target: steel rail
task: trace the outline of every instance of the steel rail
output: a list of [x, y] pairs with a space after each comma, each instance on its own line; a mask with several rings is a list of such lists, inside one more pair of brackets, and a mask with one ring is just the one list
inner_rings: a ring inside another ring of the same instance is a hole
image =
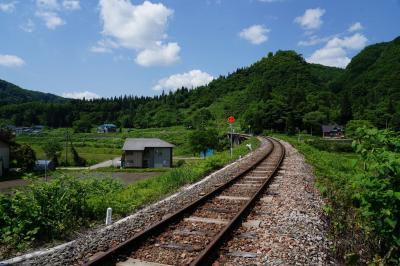
[[[249, 167], [239, 172], [235, 176], [225, 183], [219, 186], [210, 192], [196, 200], [188, 204], [182, 208], [146, 229], [128, 239], [117, 246], [109, 249], [84, 264], [85, 266], [104, 265], [115, 265], [120, 258], [126, 258], [130, 252], [138, 247], [147, 239], [152, 236], [157, 235], [164, 231], [165, 228], [177, 221], [181, 220], [185, 215], [185, 214], [193, 212], [199, 206], [218, 194], [255, 168], [263, 161], [270, 156], [274, 149], [274, 143], [268, 138], [265, 139], [269, 141], [273, 148], [267, 152], [264, 156], [256, 161]], [[208, 263], [207, 256], [214, 257], [216, 253], [211, 249], [216, 248], [215, 252], [219, 251], [216, 245], [220, 245], [230, 232], [235, 229], [242, 219], [242, 216], [250, 211], [251, 207], [254, 203], [277, 170], [284, 155], [284, 150], [282, 145], [278, 142], [282, 146], [283, 152], [281, 157], [274, 171], [246, 205], [223, 230], [217, 236], [196, 259], [191, 265], [204, 265]]]
[[211, 265], [216, 258], [218, 254], [219, 249], [223, 243], [227, 241], [230, 237], [232, 232], [240, 225], [244, 218], [246, 218], [259, 198], [262, 193], [269, 184], [278, 170], [285, 155], [285, 150], [282, 144], [278, 141], [274, 139], [275, 142], [279, 144], [282, 151], [281, 155], [273, 171], [262, 185], [252, 197], [246, 204], [226, 226], [214, 239], [199, 255], [195, 261], [190, 264], [191, 266], [206, 265]]

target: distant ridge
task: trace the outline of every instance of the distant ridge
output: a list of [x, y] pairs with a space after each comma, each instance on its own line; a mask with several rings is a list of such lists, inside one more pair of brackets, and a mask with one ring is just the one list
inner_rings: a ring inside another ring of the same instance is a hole
[[53, 94], [34, 91], [23, 89], [16, 85], [1, 79], [0, 80], [0, 104], [4, 105], [5, 104], [14, 104], [32, 102], [55, 102], [59, 103], [67, 101], [67, 99]]

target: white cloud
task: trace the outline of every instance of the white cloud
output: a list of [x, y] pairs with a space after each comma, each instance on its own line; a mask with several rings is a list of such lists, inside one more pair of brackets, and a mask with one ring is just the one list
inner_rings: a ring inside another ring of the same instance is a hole
[[163, 66], [170, 65], [176, 63], [179, 59], [180, 46], [176, 43], [169, 43], [165, 45], [158, 43], [158, 45], [154, 47], [140, 51], [135, 59], [135, 62], [140, 65], [145, 67], [154, 66]]
[[212, 81], [214, 77], [207, 73], [200, 70], [192, 70], [185, 73], [172, 75], [166, 78], [159, 80], [157, 84], [152, 88], [155, 90], [174, 90], [178, 89], [182, 87], [189, 88], [189, 89], [194, 88], [205, 85]]
[[316, 50], [310, 57], [306, 59], [307, 62], [312, 63], [322, 64], [323, 65], [336, 67], [345, 68], [350, 61], [350, 59], [347, 55], [345, 50], [341, 47], [323, 47], [323, 48]]
[[350, 61], [350, 59], [347, 54], [349, 50], [357, 50], [361, 49], [366, 46], [368, 40], [364, 35], [357, 33], [351, 36], [342, 38], [336, 37], [331, 39], [327, 42], [323, 48], [316, 50], [309, 58], [305, 58], [307, 62], [314, 63], [343, 68], [347, 66]]
[[100, 0], [101, 18], [103, 22], [103, 34], [107, 36], [114, 37], [120, 45], [126, 48], [141, 49], [153, 46], [159, 41], [166, 38], [165, 30], [167, 25], [168, 19], [173, 13], [173, 11], [162, 4], [154, 4], [146, 0], [143, 4], [135, 6], [128, 0]]
[[312, 30], [319, 29], [323, 23], [322, 19], [320, 18], [324, 15], [325, 11], [325, 10], [320, 8], [317, 8], [313, 9], [307, 9], [303, 15], [295, 18], [294, 22], [299, 24], [302, 28], [308, 30]]
[[38, 11], [34, 14], [38, 17], [42, 19], [45, 23], [46, 27], [53, 30], [54, 29], [65, 24], [65, 22], [61, 17], [60, 18], [56, 12], [48, 11]]
[[0, 54], [0, 66], [9, 67], [20, 67], [24, 65], [25, 65], [25, 61], [21, 58], [17, 56], [13, 55], [9, 55], [5, 54], [5, 55]]
[[357, 23], [352, 24], [348, 29], [349, 32], [353, 32], [362, 30], [364, 28], [360, 22], [355, 22]]
[[48, 10], [58, 10], [60, 7], [58, 0], [36, 0], [36, 4], [39, 9]]
[[[135, 61], [142, 66], [165, 65], [173, 64], [179, 60], [180, 47], [176, 42], [170, 43], [163, 42], [167, 37], [166, 30], [169, 20], [175, 12], [160, 3], [154, 4], [149, 1], [145, 1], [139, 5], [133, 5], [130, 0], [100, 0], [100, 17], [103, 23], [103, 29], [102, 34], [108, 38], [112, 38], [119, 48], [135, 49], [138, 53]], [[95, 49], [90, 49], [93, 51], [110, 51], [113, 47], [105, 47], [97, 45]]]
[[90, 49], [91, 52], [98, 53], [110, 53], [113, 51], [111, 50], [119, 47], [117, 43], [109, 39], [104, 39], [99, 41], [98, 41], [96, 45], [92, 46]]
[[35, 26], [34, 22], [30, 19], [28, 19], [27, 22], [21, 25], [20, 26], [21, 29], [25, 31], [30, 33], [34, 31], [35, 27]]
[[326, 42], [333, 37], [319, 37], [315, 35], [311, 35], [308, 40], [300, 41], [298, 43], [299, 46], [313, 46], [322, 43]]
[[360, 49], [361, 49], [366, 46], [367, 41], [368, 41], [366, 37], [359, 33], [357, 33], [349, 37], [348, 37], [341, 38], [335, 37], [328, 41], [326, 46], [329, 47], [341, 47], [355, 50]]
[[11, 13], [15, 10], [15, 6], [17, 2], [15, 1], [10, 1], [12, 2], [4, 3], [0, 3], [0, 11], [8, 13]]
[[62, 97], [76, 99], [82, 99], [84, 98], [88, 100], [89, 99], [101, 98], [100, 97], [98, 94], [92, 92], [86, 91], [82, 91], [84, 92], [67, 92], [62, 94]]
[[271, 30], [262, 25], [254, 25], [249, 27], [242, 30], [239, 34], [240, 37], [252, 43], [257, 45], [267, 41], [268, 39], [267, 32], [268, 34]]
[[71, 11], [80, 9], [80, 0], [65, 0], [60, 4], [59, 0], [36, 0], [36, 5], [37, 9], [35, 15], [43, 20], [47, 28], [54, 29], [67, 23], [63, 20], [59, 14], [62, 10], [67, 10]]
[[79, 10], [81, 8], [80, 5], [80, 1], [78, 0], [64, 0], [62, 4], [64, 9], [69, 10]]

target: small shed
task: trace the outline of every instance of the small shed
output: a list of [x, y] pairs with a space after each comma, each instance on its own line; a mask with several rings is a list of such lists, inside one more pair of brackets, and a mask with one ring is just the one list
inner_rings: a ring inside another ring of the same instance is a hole
[[322, 125], [322, 129], [323, 137], [332, 138], [343, 138], [344, 136], [344, 131], [343, 127], [336, 124], [331, 124], [327, 125]]
[[0, 177], [3, 176], [5, 171], [9, 169], [10, 151], [10, 146], [9, 142], [0, 139]]
[[116, 132], [117, 130], [117, 126], [113, 124], [104, 124], [99, 126], [98, 125], [97, 132], [100, 133], [105, 133]]
[[121, 160], [123, 167], [149, 168], [153, 168], [172, 167], [173, 158], [172, 155], [172, 151], [175, 146], [172, 144], [160, 139], [156, 138], [127, 138], [123, 146], [123, 150], [124, 152]]

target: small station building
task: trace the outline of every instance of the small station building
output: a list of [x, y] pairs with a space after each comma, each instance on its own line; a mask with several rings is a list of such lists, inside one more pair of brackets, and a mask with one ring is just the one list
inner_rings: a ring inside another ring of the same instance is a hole
[[123, 146], [123, 153], [121, 161], [123, 167], [130, 168], [153, 168], [172, 167], [173, 158], [172, 153], [174, 145], [163, 140], [156, 138], [127, 138]]

